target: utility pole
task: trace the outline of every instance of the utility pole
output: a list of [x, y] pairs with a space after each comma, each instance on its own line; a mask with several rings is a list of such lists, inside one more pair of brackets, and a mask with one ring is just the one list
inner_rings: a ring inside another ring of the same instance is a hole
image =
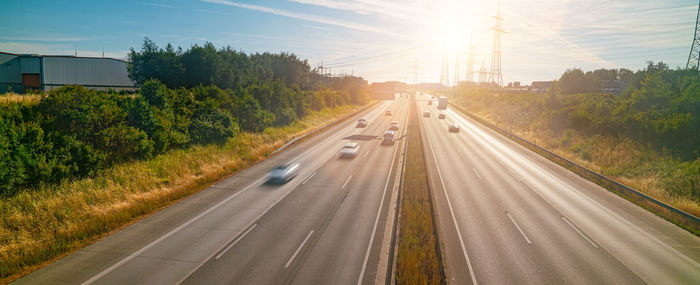
[[469, 82], [473, 82], [474, 80], [473, 75], [474, 73], [473, 66], [475, 62], [474, 58], [474, 54], [473, 50], [474, 46], [471, 43], [471, 39], [467, 55], [468, 57], [467, 64], [467, 68], [466, 72], [467, 76], [466, 80]]
[[486, 82], [487, 78], [487, 75], [489, 75], [489, 71], [488, 73], [487, 70], [485, 66], [485, 62], [483, 60], [479, 72], [479, 83], [483, 83]]
[[697, 13], [694, 37], [686, 67], [688, 69], [692, 69], [699, 70], [700, 66], [700, 25], [699, 27], [700, 21], [700, 2], [698, 8], [698, 13]]
[[457, 86], [459, 82], [459, 52], [457, 52], [455, 56], [455, 62], [454, 77], [453, 86]]
[[491, 67], [489, 75], [489, 79], [490, 83], [496, 84], [499, 88], [503, 86], [502, 74], [501, 65], [501, 42], [502, 34], [505, 33], [502, 28], [502, 23], [503, 19], [500, 15], [500, 2], [499, 2], [496, 16], [494, 18], [496, 19], [496, 23], [492, 30], [494, 30], [494, 43], [491, 62]]
[[449, 78], [448, 55], [446, 49], [443, 50], [443, 55], [441, 71], [441, 76], [440, 83], [444, 86], [449, 86]]
[[413, 83], [416, 85], [418, 85], [418, 64], [416, 60], [414, 60], [414, 66]]

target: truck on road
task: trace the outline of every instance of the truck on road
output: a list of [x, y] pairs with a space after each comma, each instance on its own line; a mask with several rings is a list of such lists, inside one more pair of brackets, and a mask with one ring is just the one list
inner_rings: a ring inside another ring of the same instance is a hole
[[443, 109], [443, 110], [447, 108], [448, 100], [448, 99], [449, 98], [442, 96], [438, 98], [438, 109]]

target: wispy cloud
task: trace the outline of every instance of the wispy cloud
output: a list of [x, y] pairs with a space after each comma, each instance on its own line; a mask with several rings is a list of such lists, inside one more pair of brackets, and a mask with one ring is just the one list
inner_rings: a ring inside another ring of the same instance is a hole
[[176, 7], [171, 5], [159, 3], [145, 2], [141, 3], [144, 5], [146, 5], [156, 7], [166, 8], [171, 9], [178, 8]]
[[82, 41], [86, 40], [85, 38], [77, 37], [53, 38], [55, 37], [8, 37], [0, 36], [0, 40], [12, 41], [35, 42], [71, 42]]
[[398, 37], [405, 37], [404, 35], [388, 31], [371, 26], [350, 22], [335, 20], [319, 16], [302, 14], [284, 10], [272, 8], [264, 6], [247, 4], [224, 0], [201, 0], [204, 2], [225, 5], [245, 9], [267, 13], [306, 21], [329, 25], [340, 27], [353, 30], [376, 33]]

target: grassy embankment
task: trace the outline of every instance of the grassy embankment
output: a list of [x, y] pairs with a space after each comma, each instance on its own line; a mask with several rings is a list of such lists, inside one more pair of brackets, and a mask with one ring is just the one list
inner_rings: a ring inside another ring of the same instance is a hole
[[0, 105], [7, 105], [15, 103], [30, 105], [39, 103], [43, 95], [41, 94], [19, 94], [10, 92], [8, 93], [0, 94]]
[[[456, 97], [454, 102], [463, 107], [472, 114], [485, 121], [507, 130], [552, 152], [594, 171], [601, 171], [606, 176], [693, 215], [700, 216], [700, 202], [692, 196], [695, 192], [688, 189], [688, 185], [700, 185], [700, 170], [692, 171], [698, 166], [698, 161], [685, 161], [667, 152], [624, 136], [612, 136], [596, 134], [588, 135], [571, 128], [565, 128], [559, 131], [553, 130], [553, 125], [565, 123], [544, 115], [540, 107], [546, 95], [529, 93], [492, 93], [488, 94], [462, 94]], [[680, 223], [675, 215], [671, 215], [657, 206], [641, 203], [646, 207], [674, 222]]]
[[436, 227], [433, 217], [431, 197], [421, 138], [420, 128], [415, 113], [415, 102], [411, 108], [411, 119], [408, 127], [406, 163], [401, 196], [397, 262], [396, 284], [444, 284], [445, 282], [439, 255]]
[[209, 185], [263, 159], [292, 136], [322, 125], [360, 108], [359, 106], [347, 105], [311, 113], [302, 120], [282, 128], [268, 128], [261, 134], [243, 132], [221, 145], [194, 146], [188, 149], [174, 150], [145, 161], [139, 161], [123, 164], [104, 170], [94, 177], [64, 182], [59, 185], [24, 191], [12, 197], [0, 199], [0, 279], [0, 283], [8, 282], [72, 251], [94, 242], [103, 236], [127, 225], [136, 219], [152, 213], [182, 198], [197, 192]]

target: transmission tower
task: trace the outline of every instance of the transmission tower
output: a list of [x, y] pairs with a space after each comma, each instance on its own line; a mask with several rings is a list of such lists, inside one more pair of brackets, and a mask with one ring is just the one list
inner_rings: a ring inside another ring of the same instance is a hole
[[414, 61], [414, 68], [413, 81], [415, 85], [418, 85], [418, 65], [417, 61]]
[[443, 53], [442, 65], [441, 70], [441, 76], [440, 83], [444, 86], [449, 86], [449, 78], [448, 55], [446, 50], [444, 50]]
[[503, 19], [500, 15], [500, 2], [499, 2], [496, 16], [494, 18], [496, 19], [496, 23], [492, 30], [494, 30], [494, 44], [492, 53], [491, 66], [489, 77], [489, 82], [497, 84], [500, 88], [503, 84], [501, 66], [501, 39], [504, 32], [502, 28], [502, 23]]
[[488, 74], [489, 76], [489, 71], [488, 73], [485, 66], [485, 62], [482, 61], [482, 64], [479, 71], [479, 83], [483, 83], [486, 82], [487, 76]]
[[700, 21], [700, 2], [698, 8], [698, 12], [696, 20], [696, 24], [695, 28], [694, 37], [690, 52], [686, 68], [689, 69], [693, 69], [698, 70], [700, 66], [700, 25], [699, 27]]
[[474, 81], [473, 76], [474, 72], [473, 67], [474, 63], [475, 63], [473, 50], [474, 46], [470, 43], [469, 48], [467, 55], [468, 56], [466, 72], [467, 77], [466, 80], [468, 82], [472, 82]]
[[459, 54], [458, 52], [455, 56], [455, 62], [454, 77], [453, 86], [457, 86], [459, 82]]

